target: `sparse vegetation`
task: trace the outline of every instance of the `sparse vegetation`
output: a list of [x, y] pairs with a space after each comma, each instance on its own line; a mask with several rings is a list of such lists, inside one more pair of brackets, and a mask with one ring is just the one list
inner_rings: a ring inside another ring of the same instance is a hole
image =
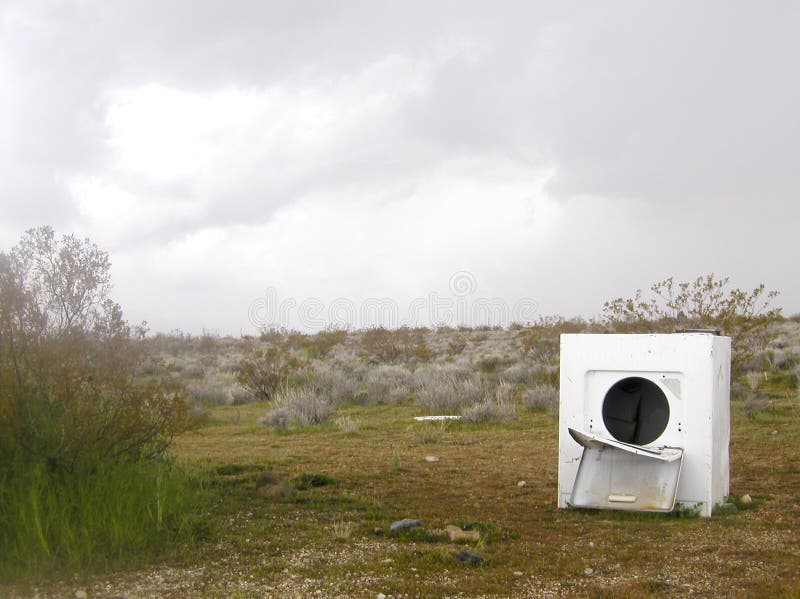
[[[180, 434], [170, 455], [190, 477], [161, 460], [147, 461], [137, 489], [126, 492], [144, 511], [130, 517], [152, 523], [161, 509], [162, 528], [140, 543], [134, 538], [91, 566], [123, 566], [164, 554], [181, 567], [159, 568], [135, 587], [127, 574], [87, 578], [90, 594], [157, 595], [166, 593], [166, 576], [185, 576], [178, 596], [287, 595], [358, 596], [384, 594], [416, 596], [638, 596], [688, 594], [792, 595], [800, 589], [791, 575], [799, 557], [792, 533], [800, 523], [792, 507], [799, 495], [790, 443], [798, 436], [797, 359], [800, 349], [800, 327], [790, 321], [773, 321], [764, 339], [776, 338], [751, 356], [734, 381], [732, 464], [732, 508], [720, 510], [712, 521], [652, 515], [555, 510], [558, 394], [558, 341], [560, 333], [626, 331], [624, 324], [555, 317], [507, 330], [486, 328], [326, 331], [317, 335], [274, 329], [243, 339], [180, 333], [132, 339], [145, 357], [135, 376], [179, 390], [185, 384], [201, 431]], [[451, 554], [466, 547], [453, 545], [443, 528], [449, 523], [481, 531], [480, 540], [466, 546], [487, 559], [480, 569], [458, 567]], [[74, 595], [72, 578], [65, 576], [43, 586], [42, 596]], [[406, 517], [422, 518], [425, 526], [402, 533], [388, 533], [388, 523]], [[34, 521], [32, 507], [11, 499], [14, 508], [1, 513], [11, 520]], [[412, 418], [423, 413], [462, 415], [461, 420], [418, 422]], [[5, 576], [30, 581], [35, 575], [15, 562]], [[3, 485], [0, 500], [25, 496], [15, 485]], [[71, 548], [57, 558], [66, 573], [78, 568], [65, 554], [80, 551]], [[708, 561], [708, 537], [726, 561]], [[770, 555], [751, 569], [746, 564], [753, 551]], [[78, 509], [75, 504], [46, 512], [64, 515]], [[188, 517], [198, 492], [204, 507]], [[0, 594], [26, 594], [14, 586], [0, 588]], [[210, 542], [197, 542], [200, 533], [213, 535]], [[158, 471], [160, 486], [146, 485]], [[745, 492], [754, 496], [751, 504], [739, 499]], [[100, 516], [96, 525], [114, 529]], [[357, 569], [366, 578], [348, 576]]]

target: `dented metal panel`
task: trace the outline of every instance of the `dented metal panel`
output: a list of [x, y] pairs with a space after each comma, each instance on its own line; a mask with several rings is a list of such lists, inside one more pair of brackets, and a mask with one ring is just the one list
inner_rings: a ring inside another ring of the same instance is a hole
[[569, 503], [576, 507], [615, 509], [619, 510], [668, 512], [674, 508], [684, 452], [681, 448], [644, 448], [582, 432], [569, 428], [569, 434], [584, 448]]

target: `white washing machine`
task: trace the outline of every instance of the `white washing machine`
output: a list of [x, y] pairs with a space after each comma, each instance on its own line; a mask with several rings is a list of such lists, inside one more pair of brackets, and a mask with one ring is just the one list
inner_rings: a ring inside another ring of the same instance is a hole
[[723, 501], [729, 492], [730, 404], [729, 406], [731, 338], [704, 332], [667, 334], [566, 334], [561, 336], [558, 492], [558, 506], [648, 511], [671, 511], [677, 504], [698, 510], [701, 516], [710, 516], [714, 506]]

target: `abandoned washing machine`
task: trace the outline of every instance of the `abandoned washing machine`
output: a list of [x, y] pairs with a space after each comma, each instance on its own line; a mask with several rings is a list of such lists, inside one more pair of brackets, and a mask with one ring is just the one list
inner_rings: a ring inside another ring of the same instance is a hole
[[677, 504], [709, 517], [714, 506], [722, 502], [729, 492], [730, 388], [731, 339], [708, 332], [665, 334], [566, 334], [561, 337], [558, 493], [558, 506], [643, 511], [672, 511]]

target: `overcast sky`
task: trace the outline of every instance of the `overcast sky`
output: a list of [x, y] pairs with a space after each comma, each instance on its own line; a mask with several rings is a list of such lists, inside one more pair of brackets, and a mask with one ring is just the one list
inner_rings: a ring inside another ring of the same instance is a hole
[[468, 320], [494, 311], [493, 319], [530, 319], [542, 314], [597, 316], [605, 301], [672, 275], [684, 280], [714, 271], [743, 288], [762, 283], [781, 292], [779, 303], [788, 314], [800, 311], [797, 240], [800, 217], [800, 3], [787, 1], [733, 2], [394, 2], [141, 0], [50, 2], [0, 0], [0, 247], [9, 249], [27, 228], [50, 223], [59, 232], [88, 236], [109, 252], [113, 263], [114, 295], [131, 321], [147, 320], [153, 330], [247, 334], [268, 323], [312, 330], [328, 322], [361, 324]]

